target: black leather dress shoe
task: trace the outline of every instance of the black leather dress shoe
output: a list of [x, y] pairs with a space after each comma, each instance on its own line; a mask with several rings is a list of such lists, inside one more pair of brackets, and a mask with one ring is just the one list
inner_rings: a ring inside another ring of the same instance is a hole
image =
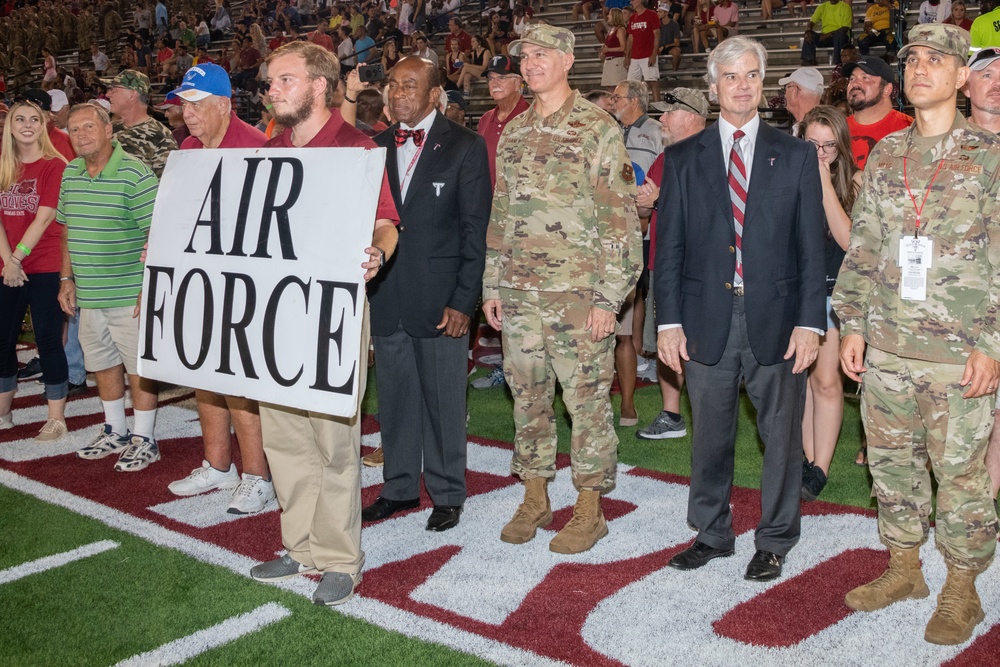
[[373, 503], [362, 510], [362, 520], [367, 522], [381, 520], [387, 518], [400, 511], [417, 508], [420, 503], [419, 498], [410, 500], [396, 501], [379, 496]]
[[757, 550], [747, 567], [745, 579], [753, 581], [771, 581], [781, 576], [784, 557], [764, 550]]
[[425, 529], [429, 531], [441, 532], [452, 528], [458, 525], [463, 508], [463, 506], [435, 506], [429, 518]]
[[734, 553], [734, 549], [717, 549], [696, 540], [692, 545], [685, 550], [675, 555], [669, 562], [669, 566], [682, 570], [691, 570], [700, 568], [715, 558], [732, 556]]

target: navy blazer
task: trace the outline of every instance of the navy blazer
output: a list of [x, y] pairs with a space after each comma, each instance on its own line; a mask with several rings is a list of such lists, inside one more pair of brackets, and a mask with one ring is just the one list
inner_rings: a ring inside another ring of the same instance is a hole
[[[761, 120], [756, 141], [746, 205], [742, 250], [747, 332], [752, 353], [762, 366], [781, 363], [794, 327], [803, 326], [826, 331], [824, 246], [826, 226], [816, 150], [813, 145], [780, 132]], [[735, 271], [735, 229], [719, 126], [715, 125], [666, 149], [657, 220], [657, 240], [654, 273], [657, 324], [683, 324], [690, 358], [707, 365], [716, 364], [724, 352], [729, 335], [733, 304], [732, 284]]]
[[406, 201], [401, 200], [394, 132], [398, 125], [394, 125], [373, 138], [377, 145], [387, 148], [386, 167], [390, 189], [400, 217], [398, 246], [392, 257], [369, 285], [372, 335], [389, 336], [400, 323], [409, 335], [420, 338], [436, 337], [444, 331], [435, 328], [441, 320], [446, 306], [473, 317], [481, 294], [486, 248], [485, 238], [491, 209], [492, 191], [485, 141], [477, 133], [455, 124], [435, 110], [435, 118], [409, 181]]

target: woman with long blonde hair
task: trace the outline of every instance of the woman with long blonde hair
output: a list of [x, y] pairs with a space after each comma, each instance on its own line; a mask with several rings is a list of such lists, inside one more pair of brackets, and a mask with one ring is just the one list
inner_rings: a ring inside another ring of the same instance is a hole
[[832, 310], [830, 297], [849, 242], [852, 223], [850, 216], [861, 181], [861, 174], [856, 165], [845, 115], [835, 106], [817, 106], [802, 119], [802, 137], [814, 145], [817, 151], [822, 186], [824, 211], [827, 223], [826, 256], [828, 325], [816, 360], [808, 371], [806, 403], [803, 421], [803, 445], [804, 453], [802, 497], [806, 500], [815, 500], [827, 482], [830, 466], [843, 422], [843, 385], [839, 357], [840, 340], [839, 323]]
[[13, 429], [12, 404], [17, 385], [17, 367], [16, 347], [25, 313], [30, 305], [36, 344], [41, 363], [44, 391], [48, 404], [48, 419], [34, 439], [40, 442], [52, 442], [66, 433], [64, 409], [68, 392], [68, 370], [62, 340], [64, 318], [58, 302], [61, 262], [61, 226], [54, 224], [61, 180], [67, 162], [49, 140], [44, 112], [32, 102], [22, 101], [12, 105], [3, 129], [0, 153], [0, 260], [3, 264], [0, 288], [0, 429]]

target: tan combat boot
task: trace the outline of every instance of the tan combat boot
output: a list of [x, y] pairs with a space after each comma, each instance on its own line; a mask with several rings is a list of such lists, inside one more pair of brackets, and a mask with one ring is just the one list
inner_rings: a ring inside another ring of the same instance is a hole
[[979, 571], [959, 568], [949, 564], [945, 583], [938, 597], [937, 607], [925, 630], [925, 641], [943, 645], [954, 645], [963, 643], [969, 639], [976, 625], [985, 618], [975, 586], [975, 581]]
[[557, 553], [570, 554], [580, 553], [590, 549], [602, 538], [608, 534], [607, 524], [600, 507], [600, 491], [585, 490], [580, 492], [578, 499], [574, 507], [572, 518], [562, 530], [550, 541], [550, 550]]
[[929, 592], [920, 568], [919, 547], [904, 549], [890, 547], [890, 560], [888, 568], [881, 576], [869, 583], [856, 588], [847, 593], [845, 600], [846, 605], [854, 610], [870, 612], [886, 607], [900, 600], [927, 597]]
[[548, 478], [536, 477], [524, 481], [525, 493], [524, 500], [515, 513], [511, 521], [506, 524], [501, 532], [501, 541], [513, 544], [523, 544], [533, 539], [538, 528], [544, 528], [551, 524], [553, 518], [547, 493]]

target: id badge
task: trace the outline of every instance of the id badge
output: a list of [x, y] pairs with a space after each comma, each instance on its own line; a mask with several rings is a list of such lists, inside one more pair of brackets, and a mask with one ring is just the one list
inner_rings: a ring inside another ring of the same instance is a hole
[[927, 273], [931, 265], [933, 241], [926, 237], [902, 237], [900, 241], [899, 256], [901, 272], [900, 293], [901, 298], [907, 300], [921, 301], [926, 299]]

